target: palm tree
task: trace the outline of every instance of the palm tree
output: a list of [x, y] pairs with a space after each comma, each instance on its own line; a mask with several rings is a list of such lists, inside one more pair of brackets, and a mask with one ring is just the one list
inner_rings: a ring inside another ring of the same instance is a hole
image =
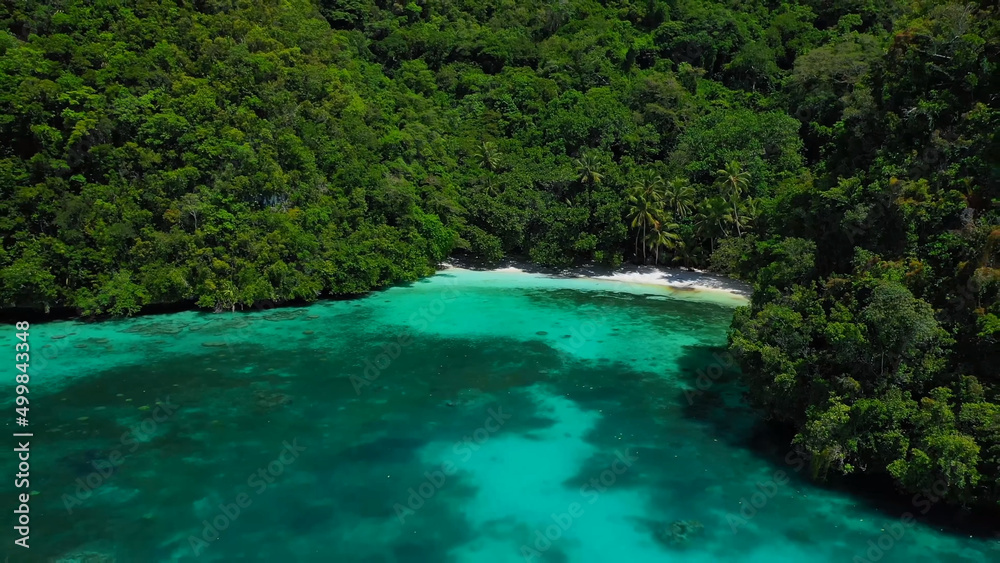
[[741, 202], [740, 208], [742, 215], [737, 224], [738, 226], [742, 226], [749, 231], [754, 228], [754, 224], [758, 216], [757, 200], [752, 198], [747, 198], [745, 201]]
[[729, 196], [732, 202], [733, 210], [738, 236], [741, 236], [740, 224], [737, 206], [739, 198], [742, 194], [748, 183], [750, 174], [742, 169], [742, 165], [737, 161], [731, 161], [725, 167], [717, 171], [718, 182], [724, 194]]
[[490, 171], [495, 172], [499, 166], [499, 162], [501, 154], [494, 144], [491, 142], [483, 141], [480, 146], [475, 155], [479, 162], [481, 167]]
[[[645, 240], [648, 227], [656, 223], [658, 214], [662, 211], [653, 200], [647, 197], [643, 190], [639, 187], [634, 187], [628, 190], [628, 200], [630, 204], [628, 212], [628, 217], [631, 222], [631, 226], [636, 229], [636, 253], [638, 256], [638, 250], [640, 237]], [[643, 249], [643, 264], [646, 260], [646, 248], [644, 244]]]
[[707, 234], [710, 241], [712, 251], [714, 252], [714, 241], [720, 233], [724, 236], [728, 236], [726, 229], [724, 224], [733, 222], [733, 217], [730, 212], [727, 202], [721, 197], [717, 196], [704, 201], [699, 212], [696, 216], [696, 222], [700, 231]]
[[681, 262], [684, 267], [691, 267], [697, 258], [695, 251], [700, 248], [691, 242], [686, 240], [680, 240], [675, 247], [675, 256], [673, 260]]
[[651, 202], [659, 203], [663, 201], [664, 197], [664, 182], [661, 176], [652, 169], [645, 169], [640, 175], [638, 180], [633, 187], [638, 190]]
[[694, 207], [695, 189], [688, 184], [686, 179], [678, 177], [668, 182], [664, 191], [665, 206], [679, 217], [683, 218], [690, 214]]
[[663, 247], [669, 250], [674, 250], [678, 244], [682, 244], [680, 235], [676, 232], [679, 227], [677, 223], [656, 221], [653, 226], [653, 230], [649, 234], [646, 239], [646, 243], [651, 249], [655, 249], [654, 264], [658, 264], [659, 249]]
[[603, 178], [603, 175], [597, 171], [599, 164], [593, 153], [588, 151], [579, 158], [574, 161], [578, 171], [578, 180], [582, 183], [588, 185], [599, 184]]
[[597, 171], [600, 165], [595, 155], [592, 151], [586, 151], [578, 158], [573, 161], [577, 169], [577, 179], [584, 187], [584, 195], [588, 212], [588, 222], [593, 219], [594, 211], [592, 197], [592, 189], [594, 185], [600, 184], [603, 178], [603, 174]]
[[484, 192], [489, 196], [496, 197], [499, 193], [498, 187], [495, 174], [489, 173], [483, 180], [482, 184]]

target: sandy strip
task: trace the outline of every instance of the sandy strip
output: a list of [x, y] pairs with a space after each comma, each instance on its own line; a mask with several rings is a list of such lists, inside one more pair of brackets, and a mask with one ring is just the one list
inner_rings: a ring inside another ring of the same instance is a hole
[[666, 286], [675, 288], [723, 292], [728, 293], [742, 297], [749, 298], [752, 292], [752, 287], [748, 284], [735, 280], [703, 272], [693, 271], [671, 268], [658, 268], [648, 266], [616, 271], [610, 275], [594, 276], [596, 279], [604, 279], [629, 283], [635, 283]]
[[[722, 293], [748, 300], [752, 292], [752, 286], [743, 282], [701, 271], [676, 268], [663, 268], [648, 266], [626, 266], [613, 270], [609, 268], [591, 267], [581, 267], [558, 270], [541, 268], [517, 263], [506, 263], [504, 266], [490, 269], [490, 271], [547, 275], [557, 277], [585, 278], [632, 284], [652, 285], [677, 289], [713, 293]], [[479, 269], [457, 264], [446, 263], [441, 266], [447, 268]]]

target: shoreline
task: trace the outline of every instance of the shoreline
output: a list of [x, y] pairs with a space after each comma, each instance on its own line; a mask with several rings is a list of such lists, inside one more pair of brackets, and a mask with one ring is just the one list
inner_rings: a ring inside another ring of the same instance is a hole
[[439, 265], [439, 271], [450, 269], [516, 273], [542, 275], [555, 278], [578, 278], [638, 285], [663, 287], [678, 291], [692, 291], [707, 294], [715, 294], [749, 300], [752, 294], [752, 287], [745, 282], [699, 270], [664, 267], [628, 265], [613, 268], [601, 266], [579, 266], [564, 268], [545, 268], [513, 260], [505, 260], [495, 267], [485, 267], [456, 260], [450, 260]]
[[[495, 266], [488, 267], [475, 262], [455, 257], [450, 257], [436, 267], [438, 272], [453, 268], [477, 271], [489, 271], [541, 275], [554, 278], [573, 278], [666, 288], [681, 292], [695, 292], [705, 295], [714, 295], [728, 299], [749, 300], [753, 290], [749, 284], [700, 270], [680, 268], [626, 265], [615, 268], [605, 266], [587, 265], [562, 268], [552, 268], [539, 266], [515, 259], [505, 259]], [[85, 317], [66, 307], [56, 307], [47, 313], [34, 309], [19, 307], [0, 309], [0, 318], [10, 322], [26, 320], [32, 323], [44, 324], [63, 321], [90, 323], [111, 321], [192, 311], [214, 314], [211, 310], [198, 307], [192, 299], [177, 302], [149, 304], [136, 314], [125, 317], [115, 317], [108, 314]], [[234, 312], [249, 312], [303, 306], [316, 302], [297, 299], [276, 303], [258, 303]], [[324, 295], [315, 301], [359, 299], [401, 284], [394, 284], [388, 286], [376, 288], [364, 293], [343, 295], [337, 294]]]

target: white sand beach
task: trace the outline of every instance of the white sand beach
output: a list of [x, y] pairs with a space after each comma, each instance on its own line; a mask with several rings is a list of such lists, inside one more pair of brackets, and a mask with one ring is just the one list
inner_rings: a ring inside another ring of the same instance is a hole
[[[677, 290], [686, 290], [706, 294], [715, 293], [746, 301], [752, 295], [752, 287], [747, 283], [702, 271], [686, 269], [628, 265], [613, 269], [605, 267], [591, 267], [585, 266], [563, 269], [551, 269], [511, 262], [504, 262], [500, 267], [488, 269], [497, 272], [538, 274], [556, 277], [582, 278], [622, 283], [665, 287]], [[461, 264], [449, 263], [443, 263], [441, 268], [480, 269]]]

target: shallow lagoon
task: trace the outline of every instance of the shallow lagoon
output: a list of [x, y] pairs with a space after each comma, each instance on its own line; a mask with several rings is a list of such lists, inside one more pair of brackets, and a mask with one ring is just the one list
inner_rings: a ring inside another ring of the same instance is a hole
[[[807, 483], [804, 464], [786, 461], [787, 447], [761, 442], [755, 419], [742, 403], [722, 346], [733, 308], [742, 300], [726, 294], [585, 279], [451, 269], [429, 279], [355, 300], [327, 301], [307, 307], [217, 315], [191, 312], [93, 324], [58, 322], [32, 326], [32, 429], [32, 549], [13, 560], [46, 561], [89, 552], [111, 555], [118, 561], [295, 561], [468, 563], [654, 561], [715, 562], [850, 561], [865, 554], [908, 508], [884, 508]], [[996, 561], [995, 541], [956, 537], [919, 523], [905, 531], [878, 560], [886, 562]], [[677, 520], [702, 524], [685, 539], [657, 536]]]

